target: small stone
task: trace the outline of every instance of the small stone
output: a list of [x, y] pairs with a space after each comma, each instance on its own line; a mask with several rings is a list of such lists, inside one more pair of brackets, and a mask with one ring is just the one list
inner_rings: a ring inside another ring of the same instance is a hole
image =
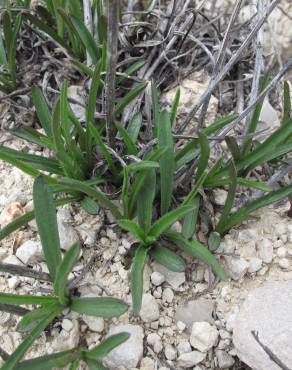
[[83, 320], [91, 331], [95, 332], [100, 333], [104, 330], [104, 319], [100, 317], [91, 316], [87, 315], [83, 315], [82, 320], [83, 318]]
[[250, 273], [254, 273], [260, 270], [262, 266], [262, 260], [258, 258], [254, 257], [249, 260], [249, 264], [248, 271]]
[[40, 242], [32, 241], [33, 240], [28, 240], [19, 247], [16, 252], [16, 256], [26, 265], [28, 264], [32, 264], [43, 260], [42, 249]]
[[157, 263], [153, 263], [153, 271], [158, 272], [164, 276], [165, 277], [165, 281], [175, 290], [178, 290], [181, 285], [185, 282], [185, 273], [183, 272], [174, 272], [169, 270], [165, 267]]
[[285, 247], [281, 247], [277, 249], [277, 256], [280, 258], [285, 258], [287, 254], [287, 249]]
[[147, 336], [147, 343], [152, 346], [155, 353], [160, 353], [163, 348], [163, 347], [162, 343], [161, 338], [158, 334], [154, 333], [152, 333]]
[[140, 365], [140, 370], [155, 370], [155, 361], [149, 357], [146, 357], [142, 359]]
[[166, 344], [164, 352], [167, 359], [172, 361], [175, 360], [176, 356], [176, 352], [175, 348], [171, 345], [170, 344]]
[[57, 215], [57, 220], [60, 239], [61, 247], [64, 250], [69, 250], [73, 244], [81, 242], [80, 241], [77, 233], [73, 227], [69, 222], [71, 221], [71, 217], [70, 212], [65, 208], [63, 208], [58, 210]]
[[192, 346], [202, 352], [206, 352], [212, 348], [216, 343], [217, 342], [219, 333], [215, 327], [211, 325], [207, 322], [195, 322], [192, 327], [192, 330], [190, 338], [190, 342]]
[[212, 316], [214, 309], [214, 303], [211, 299], [199, 298], [199, 299], [186, 302], [186, 304], [180, 305], [177, 308], [175, 315], [175, 320], [180, 321], [186, 324], [188, 330], [190, 331], [194, 322], [205, 321], [211, 323], [215, 322]]
[[172, 302], [174, 298], [174, 294], [172, 290], [173, 289], [167, 288], [163, 290], [162, 296], [162, 300], [165, 302], [170, 303]]
[[159, 272], [155, 271], [151, 274], [151, 280], [152, 284], [156, 286], [160, 286], [165, 280], [165, 279], [164, 275]]
[[269, 102], [267, 96], [264, 100], [259, 119], [259, 122], [261, 122], [260, 127], [261, 129], [265, 129], [265, 128], [269, 129], [273, 128], [272, 129], [276, 128], [280, 126], [280, 123], [277, 111], [275, 110]]
[[11, 289], [15, 289], [19, 286], [21, 281], [20, 280], [18, 277], [14, 276], [8, 279], [8, 287]]
[[104, 359], [105, 366], [108, 366], [112, 370], [116, 370], [119, 366], [123, 366], [126, 368], [136, 368], [141, 359], [143, 354], [143, 339], [144, 335], [143, 330], [140, 326], [136, 325], [128, 324], [120, 325], [110, 328], [108, 335], [109, 336], [123, 332], [128, 332], [130, 335], [129, 339], [123, 343], [112, 350]]
[[215, 189], [214, 191], [213, 189], [214, 199], [215, 203], [220, 206], [224, 206], [226, 202], [227, 198], [227, 196], [228, 192], [223, 189]]
[[142, 304], [140, 312], [140, 316], [143, 321], [147, 323], [149, 323], [155, 321], [159, 319], [159, 309], [158, 304], [154, 297], [150, 294], [148, 293], [144, 293], [142, 299]]
[[255, 229], [243, 229], [238, 232], [238, 240], [255, 240], [257, 237], [257, 230]]
[[4, 208], [0, 215], [0, 227], [2, 228], [9, 224], [9, 223], [13, 221], [24, 214], [24, 210], [20, 202], [15, 202], [13, 203], [12, 203], [8, 206]]
[[73, 326], [72, 320], [71, 322], [70, 320], [65, 318], [64, 320], [63, 318], [62, 324], [62, 328], [68, 332], [72, 330]]
[[23, 264], [21, 260], [14, 255], [11, 255], [7, 256], [7, 257], [3, 259], [3, 263], [7, 264], [11, 264], [16, 265], [23, 266]]
[[218, 363], [218, 367], [221, 369], [226, 369], [232, 367], [235, 362], [235, 361], [231, 355], [226, 352], [222, 350], [217, 350], [216, 353], [216, 355]]
[[183, 332], [185, 330], [186, 326], [186, 324], [184, 322], [180, 321], [177, 322], [177, 327], [179, 331], [179, 332]]
[[72, 319], [72, 327], [69, 333], [67, 330], [63, 329], [61, 331], [56, 337], [55, 335], [53, 341], [51, 344], [51, 346], [54, 350], [59, 351], [63, 351], [68, 350], [75, 347], [79, 344], [80, 332], [78, 322], [75, 318], [73, 321]]
[[235, 258], [227, 256], [226, 255], [225, 259], [227, 263], [228, 270], [231, 278], [236, 281], [242, 279], [247, 272], [249, 267], [249, 263], [244, 259], [240, 257], [239, 258]]
[[186, 353], [188, 353], [192, 351], [191, 345], [190, 345], [189, 341], [185, 340], [182, 341], [178, 343], [177, 348], [179, 355]]
[[262, 262], [268, 263], [272, 262], [273, 256], [273, 246], [272, 242], [268, 239], [265, 238], [258, 242], [258, 249], [259, 257], [264, 261]]
[[70, 104], [71, 109], [79, 120], [85, 119], [85, 107], [84, 109], [85, 100], [84, 89], [80, 88], [82, 87], [78, 85], [70, 85], [68, 88], [68, 98], [74, 99], [75, 101], [79, 102], [84, 105], [80, 105], [72, 102]]
[[198, 351], [191, 351], [193, 352], [185, 353], [179, 356], [177, 363], [178, 366], [185, 368], [189, 368], [194, 366], [198, 364], [204, 360], [206, 356], [206, 353], [202, 353]]
[[278, 262], [280, 267], [285, 270], [289, 269], [290, 264], [288, 259], [287, 258], [283, 258], [278, 261], [280, 262]]

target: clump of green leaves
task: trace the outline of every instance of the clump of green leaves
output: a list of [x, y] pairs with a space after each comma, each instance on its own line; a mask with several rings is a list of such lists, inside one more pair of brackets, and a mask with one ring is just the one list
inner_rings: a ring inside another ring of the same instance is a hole
[[16, 15], [9, 11], [5, 10], [2, 17], [3, 29], [3, 35], [0, 31], [0, 65], [1, 69], [0, 78], [0, 90], [5, 93], [9, 93], [15, 90], [17, 86], [17, 78], [16, 74], [17, 70], [16, 57], [17, 41], [22, 22], [22, 15], [20, 14]]
[[37, 296], [0, 293], [0, 303], [15, 305], [36, 305], [40, 306], [24, 315], [18, 326], [19, 331], [27, 332], [27, 336], [5, 363], [2, 370], [21, 369], [39, 369], [42, 363], [46, 370], [64, 366], [70, 363], [76, 364], [81, 360], [87, 362], [90, 368], [103, 368], [101, 364], [95, 361], [103, 357], [113, 348], [128, 339], [128, 333], [123, 333], [109, 338], [99, 346], [90, 351], [80, 348], [75, 349], [57, 354], [19, 363], [23, 356], [45, 328], [66, 308], [82, 314], [109, 318], [122, 315], [128, 308], [127, 304], [120, 300], [111, 297], [81, 298], [73, 295], [68, 289], [68, 277], [80, 255], [80, 247], [77, 243], [70, 248], [62, 259], [56, 216], [56, 211], [48, 185], [43, 177], [36, 177], [33, 191], [36, 221], [41, 240], [44, 255], [53, 284], [54, 296]]

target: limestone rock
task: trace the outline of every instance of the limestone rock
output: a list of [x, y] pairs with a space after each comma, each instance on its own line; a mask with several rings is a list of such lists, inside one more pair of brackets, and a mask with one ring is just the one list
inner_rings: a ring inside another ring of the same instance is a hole
[[140, 312], [140, 316], [143, 321], [147, 323], [149, 323], [155, 321], [159, 319], [159, 309], [158, 304], [154, 297], [150, 294], [148, 293], [144, 293], [142, 299], [142, 306]]
[[25, 264], [30, 264], [38, 262], [43, 260], [42, 249], [40, 242], [32, 241], [33, 240], [28, 240], [19, 247], [16, 252], [16, 256]]
[[137, 366], [141, 359], [143, 354], [143, 339], [144, 335], [143, 330], [140, 326], [136, 325], [126, 324], [124, 325], [120, 325], [110, 328], [108, 336], [116, 334], [123, 332], [127, 332], [131, 335], [128, 340], [114, 349], [105, 357], [104, 362], [111, 370], [116, 370], [118, 366], [123, 366], [130, 369], [137, 367]]
[[240, 359], [255, 370], [279, 370], [279, 367], [273, 362], [256, 341], [252, 335], [251, 330], [257, 332], [260, 340], [265, 345], [289, 368], [292, 368], [291, 346], [292, 338], [292, 280], [285, 282], [272, 282], [266, 283], [261, 287], [251, 291], [241, 307], [239, 313], [236, 318], [233, 334], [233, 341], [237, 352]]
[[177, 364], [181, 367], [184, 368], [189, 368], [194, 366], [198, 364], [204, 360], [206, 356], [206, 353], [204, 353], [197, 351], [191, 351], [193, 352], [185, 353], [179, 356]]
[[225, 259], [227, 263], [227, 267], [229, 274], [232, 279], [237, 281], [238, 280], [242, 279], [247, 272], [249, 267], [249, 264], [244, 258], [240, 257], [239, 258], [235, 257], [226, 256]]
[[71, 216], [69, 212], [66, 208], [63, 208], [58, 210], [57, 215], [57, 219], [58, 227], [60, 238], [61, 248], [64, 250], [69, 250], [72, 245], [80, 241], [77, 233], [73, 227], [70, 223], [71, 219]]
[[206, 352], [212, 348], [216, 343], [218, 339], [219, 334], [216, 328], [208, 323], [209, 322], [195, 322], [192, 327], [192, 330], [190, 338], [190, 342], [192, 346], [202, 352]]
[[183, 272], [174, 272], [169, 270], [165, 267], [157, 263], [153, 263], [153, 271], [158, 272], [164, 276], [166, 282], [171, 285], [171, 286], [174, 290], [178, 290], [178, 289], [185, 281], [185, 273]]

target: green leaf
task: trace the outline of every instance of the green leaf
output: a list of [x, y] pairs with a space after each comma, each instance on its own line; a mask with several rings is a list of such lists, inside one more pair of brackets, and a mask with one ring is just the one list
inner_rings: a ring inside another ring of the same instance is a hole
[[171, 109], [170, 116], [170, 121], [171, 127], [173, 127], [175, 123], [177, 112], [178, 107], [180, 98], [180, 89], [178, 89], [175, 96]]
[[138, 315], [141, 308], [143, 289], [143, 273], [148, 253], [148, 248], [141, 243], [136, 250], [135, 255], [133, 259], [131, 271], [131, 289], [132, 297], [133, 311], [134, 315]]
[[8, 293], [0, 293], [0, 303], [15, 305], [30, 304], [43, 305], [47, 305], [58, 302], [58, 298], [53, 296], [42, 296], [22, 295], [16, 295]]
[[33, 104], [35, 106], [36, 112], [42, 127], [47, 135], [48, 137], [52, 138], [52, 117], [46, 100], [41, 90], [37, 86], [33, 86], [31, 91]]
[[193, 210], [187, 214], [185, 216], [183, 220], [182, 231], [182, 235], [187, 239], [189, 239], [194, 236], [196, 230], [198, 213], [200, 205], [200, 196], [196, 196], [189, 204], [195, 207], [194, 208]]
[[159, 245], [152, 248], [151, 249], [149, 253], [150, 255], [155, 261], [164, 266], [170, 270], [176, 272], [181, 272], [185, 271], [186, 265], [184, 259], [179, 256], [169, 249]]
[[208, 173], [206, 172], [204, 172], [196, 182], [194, 187], [191, 191], [186, 197], [183, 202], [182, 205], [187, 205], [191, 204], [193, 200], [197, 197], [198, 194], [200, 189], [204, 183], [206, 178], [207, 178]]
[[131, 138], [127, 132], [127, 131], [122, 125], [117, 122], [116, 121], [116, 126], [118, 129], [119, 133], [121, 136], [128, 150], [128, 153], [132, 155], [137, 155], [138, 151], [138, 150], [135, 145]]
[[70, 350], [56, 353], [44, 356], [39, 357], [21, 362], [21, 363], [17, 364], [14, 370], [52, 370], [58, 368], [65, 368], [69, 364], [74, 361], [78, 358], [81, 359], [81, 351], [75, 348]]
[[202, 132], [199, 133], [200, 154], [200, 158], [196, 175], [196, 179], [199, 180], [207, 168], [208, 163], [210, 154], [210, 149], [208, 140], [206, 135]]
[[143, 161], [135, 162], [132, 163], [126, 166], [129, 172], [140, 171], [151, 169], [159, 168], [159, 164], [157, 162], [153, 161], [145, 160], [141, 160]]
[[130, 334], [126, 332], [121, 332], [121, 333], [110, 336], [99, 344], [99, 345], [84, 353], [85, 357], [85, 358], [92, 359], [102, 358], [106, 356], [115, 348], [126, 341], [130, 336]]
[[215, 251], [219, 248], [221, 241], [221, 237], [219, 233], [215, 232], [211, 232], [208, 239], [208, 245], [211, 252]]
[[282, 121], [284, 125], [291, 117], [291, 102], [290, 87], [288, 82], [286, 80], [284, 83], [284, 92], [283, 111], [283, 119]]
[[239, 116], [236, 114], [231, 114], [231, 115], [223, 117], [222, 117], [218, 119], [207, 127], [202, 129], [201, 131], [207, 136], [217, 132], [219, 130], [220, 130], [227, 125], [235, 120]]
[[109, 152], [104, 143], [99, 132], [98, 131], [93, 125], [91, 122], [88, 125], [88, 127], [98, 147], [105, 159], [108, 164], [109, 168], [113, 175], [117, 175], [118, 172]]
[[[156, 188], [156, 173], [155, 169], [147, 170], [147, 176], [144, 177], [144, 181], [141, 185], [139, 193], [137, 199], [137, 206], [138, 218], [139, 224], [143, 230], [147, 233], [151, 225], [152, 219], [153, 201], [154, 203]], [[131, 210], [131, 205], [130, 208]]]
[[87, 213], [92, 215], [96, 215], [99, 213], [100, 209], [99, 205], [92, 199], [90, 197], [86, 196], [81, 200], [80, 204]]
[[60, 303], [67, 306], [68, 302], [67, 289], [66, 290], [68, 276], [72, 270], [78, 259], [81, 251], [80, 244], [76, 243], [67, 251], [59, 267], [58, 268], [54, 282], [54, 292], [59, 298]]
[[41, 333], [53, 320], [63, 309], [63, 306], [56, 304], [49, 314], [41, 321], [38, 324], [26, 337], [12, 354], [2, 367], [1, 370], [14, 370], [21, 359], [24, 355]]
[[225, 136], [225, 140], [228, 147], [232, 155], [233, 159], [235, 162], [239, 160], [241, 156], [240, 148], [239, 147], [235, 138], [236, 137], [229, 136]]
[[180, 219], [188, 213], [194, 209], [194, 206], [186, 205], [188, 206], [182, 206], [176, 209], [169, 212], [156, 221], [150, 229], [149, 231], [149, 235], [154, 237], [156, 239], [174, 223]]
[[[0, 241], [13, 232], [26, 224], [35, 218], [35, 214], [34, 211], [30, 211], [25, 214], [24, 215], [19, 217], [0, 230]], [[54, 201], [55, 206], [61, 206], [70, 203], [72, 203], [78, 199], [77, 197], [65, 197], [67, 198], [62, 198]]]
[[7, 63], [7, 58], [5, 49], [2, 36], [0, 32], [0, 64], [2, 65], [6, 65]]
[[108, 370], [107, 368], [103, 366], [100, 362], [96, 362], [95, 360], [90, 359], [86, 359], [85, 361], [89, 368], [89, 370]]
[[123, 112], [124, 108], [141, 93], [145, 88], [147, 84], [143, 82], [144, 83], [140, 83], [135, 86], [124, 96], [118, 102], [115, 109], [115, 114], [118, 115]]
[[123, 70], [123, 74], [117, 77], [117, 85], [119, 85], [124, 82], [127, 78], [135, 74], [138, 70], [142, 68], [143, 65], [145, 65], [145, 61], [144, 60], [140, 60], [130, 65], [124, 72]]
[[82, 314], [88, 315], [108, 318], [120, 316], [126, 312], [128, 308], [127, 304], [121, 300], [109, 297], [85, 298], [77, 298], [73, 297], [71, 301], [71, 305], [70, 307], [72, 310]]
[[0, 152], [0, 159], [6, 162], [7, 162], [21, 170], [23, 172], [33, 177], [35, 177], [39, 176], [40, 172], [33, 167], [24, 163], [21, 161], [13, 157], [13, 156], [3, 152]]
[[171, 204], [173, 189], [173, 183], [175, 168], [174, 150], [174, 146], [171, 128], [170, 117], [168, 111], [164, 111], [159, 114], [158, 119], [157, 131], [158, 141], [158, 148], [166, 148], [165, 153], [161, 156], [160, 161], [160, 180], [161, 202], [161, 215], [164, 215], [169, 209]]
[[123, 176], [122, 193], [122, 197], [123, 213], [123, 217], [126, 219], [130, 218], [129, 217], [129, 172], [127, 167], [126, 165], [123, 169]]
[[202, 244], [195, 240], [189, 241], [185, 239], [182, 235], [174, 231], [170, 230], [165, 234], [169, 240], [175, 243], [178, 248], [195, 258], [196, 258], [205, 263], [211, 266], [217, 275], [222, 279], [226, 279], [226, 275], [223, 269], [220, 264], [214, 256], [210, 253], [208, 249], [203, 246]]
[[83, 193], [94, 199], [96, 199], [100, 204], [100, 205], [109, 209], [113, 215], [113, 216], [118, 219], [123, 217], [122, 216], [119, 210], [101, 191], [97, 189], [93, 189], [92, 187], [81, 181], [69, 179], [70, 178], [63, 178], [58, 182], [63, 185], [64, 185], [69, 189], [73, 191], [75, 191]]
[[45, 182], [44, 178], [40, 176], [35, 179], [33, 189], [33, 197], [35, 212], [35, 216], [45, 258], [52, 279], [55, 279], [57, 269], [61, 262], [61, 249], [56, 217], [56, 209], [54, 204], [52, 195], [49, 190], [48, 184]]
[[157, 137], [158, 126], [159, 118], [159, 110], [158, 93], [156, 84], [154, 80], [152, 80], [151, 83], [152, 104], [153, 117], [154, 137]]
[[130, 137], [131, 138], [133, 143], [135, 144], [137, 140], [141, 128], [142, 122], [142, 115], [139, 111], [138, 113], [135, 113], [132, 119], [129, 123], [127, 128], [127, 132]]
[[70, 19], [78, 35], [82, 41], [86, 49], [86, 50], [92, 59], [93, 63], [96, 64], [98, 63], [100, 56], [100, 52], [93, 37], [84, 24], [81, 20], [76, 17], [72, 15], [71, 14]]
[[17, 330], [21, 332], [28, 332], [32, 330], [41, 321], [48, 315], [55, 303], [53, 303], [33, 310], [25, 314], [21, 319], [17, 326]]
[[227, 219], [225, 221], [221, 226], [220, 232], [221, 234], [226, 232], [235, 225], [240, 223], [248, 217], [251, 213], [260, 208], [265, 207], [280, 200], [289, 196], [292, 192], [292, 185], [283, 187], [279, 190], [271, 192], [270, 193], [255, 200], [249, 203], [245, 206], [241, 208]]
[[230, 178], [231, 182], [229, 188], [227, 197], [226, 202], [224, 206], [224, 208], [217, 225], [215, 229], [219, 234], [222, 227], [229, 215], [233, 205], [236, 193], [237, 183], [237, 176], [235, 167], [234, 164], [231, 168], [230, 174]]
[[145, 242], [146, 238], [146, 236], [144, 230], [136, 223], [130, 220], [125, 219], [121, 219], [117, 221], [118, 225], [123, 229], [132, 233], [135, 237], [139, 239], [140, 241]]

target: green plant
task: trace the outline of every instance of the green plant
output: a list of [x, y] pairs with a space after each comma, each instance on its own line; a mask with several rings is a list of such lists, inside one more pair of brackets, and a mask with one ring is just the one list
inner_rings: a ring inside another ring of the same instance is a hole
[[5, 10], [2, 17], [3, 27], [3, 36], [0, 32], [0, 65], [2, 70], [0, 76], [0, 90], [5, 93], [9, 93], [15, 90], [17, 86], [17, 78], [16, 74], [17, 70], [16, 57], [17, 41], [20, 29], [22, 22], [22, 15], [18, 14], [16, 17], [11, 11]]
[[[108, 318], [120, 315], [127, 311], [127, 305], [121, 300], [109, 297], [84, 298], [75, 296], [68, 289], [68, 276], [79, 257], [80, 253], [80, 247], [77, 243], [70, 248], [62, 260], [56, 217], [56, 211], [48, 185], [43, 177], [37, 177], [34, 183], [34, 200], [36, 220], [42, 244], [43, 251], [50, 275], [53, 283], [54, 295], [50, 296], [15, 295], [12, 294], [0, 293], [0, 303], [15, 305], [36, 305], [41, 306], [25, 314], [17, 327], [22, 331], [28, 332], [27, 336], [5, 363], [2, 369], [7, 370], [29, 368], [39, 369], [40, 364], [46, 363], [47, 369], [51, 369], [57, 366], [63, 366], [64, 362], [68, 363], [83, 360], [90, 363], [95, 360], [99, 359], [103, 356], [110, 350], [127, 339], [128, 335], [126, 333], [113, 337], [109, 338], [99, 346], [89, 352], [83, 349], [75, 349], [43, 358], [40, 358], [19, 364], [19, 362], [31, 345], [44, 329], [66, 308], [68, 308], [81, 314], [106, 317]], [[101, 364], [95, 364], [96, 368], [103, 368]], [[94, 363], [89, 367], [94, 368]]]

